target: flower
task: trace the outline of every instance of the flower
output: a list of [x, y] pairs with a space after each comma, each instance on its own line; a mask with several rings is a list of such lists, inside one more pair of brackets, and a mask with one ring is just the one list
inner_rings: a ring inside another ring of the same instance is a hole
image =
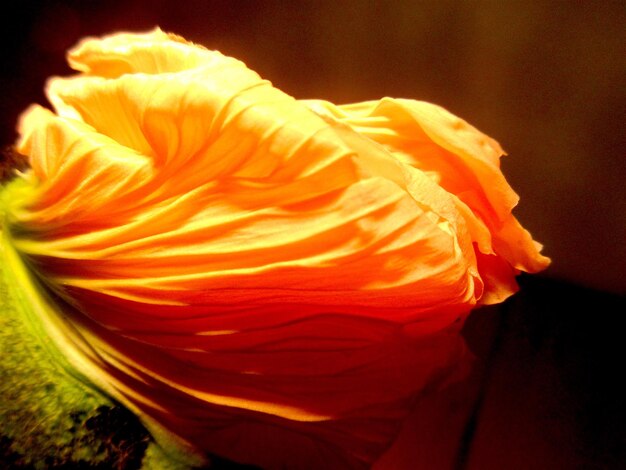
[[144, 34], [122, 33], [82, 40], [67, 56], [77, 76], [49, 79], [46, 92], [55, 111], [34, 104], [20, 117], [18, 151], [27, 156], [31, 168], [3, 191], [5, 241], [47, 294], [49, 309], [40, 309], [52, 336], [77, 370], [158, 428], [171, 432], [197, 453], [208, 452], [270, 468], [322, 468], [315, 463], [356, 469], [371, 463], [389, 443], [416, 395], [451, 372], [464, 353], [458, 327], [473, 306], [500, 302], [516, 290], [515, 275], [521, 271], [536, 272], [549, 265], [539, 246], [510, 213], [518, 200], [499, 170], [500, 145], [435, 104], [392, 98], [340, 107], [318, 100], [298, 101], [274, 87], [239, 61], [157, 29]]

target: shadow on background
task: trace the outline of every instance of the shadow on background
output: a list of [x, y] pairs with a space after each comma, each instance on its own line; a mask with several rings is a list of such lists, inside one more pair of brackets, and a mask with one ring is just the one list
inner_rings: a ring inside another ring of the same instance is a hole
[[374, 470], [528, 470], [624, 469], [626, 464], [626, 386], [621, 376], [626, 347], [621, 338], [626, 327], [626, 301], [621, 297], [553, 280], [521, 276], [521, 291], [501, 305], [479, 309], [472, 313], [465, 325], [464, 335], [477, 360], [471, 376], [447, 389], [427, 396], [420, 402], [394, 445], [374, 466]]

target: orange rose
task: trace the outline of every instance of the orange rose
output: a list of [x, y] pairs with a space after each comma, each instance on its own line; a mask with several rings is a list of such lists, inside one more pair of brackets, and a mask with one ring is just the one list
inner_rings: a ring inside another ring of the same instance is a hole
[[297, 101], [274, 87], [240, 62], [157, 30], [144, 34], [120, 34], [83, 40], [67, 57], [77, 76], [51, 79], [46, 90], [55, 112], [34, 104], [20, 119], [18, 151], [28, 157], [31, 169], [5, 189], [3, 199], [7, 243], [54, 299], [39, 311], [52, 337], [81, 373], [157, 427], [171, 431], [194, 449], [269, 468], [359, 468], [372, 462], [386, 448], [417, 393], [448, 374], [463, 353], [459, 323], [476, 304], [500, 302], [516, 290], [515, 274], [545, 269], [549, 262], [510, 212], [518, 200], [499, 170], [500, 145], [449, 112], [429, 103], [396, 99], [342, 106], [320, 101]]

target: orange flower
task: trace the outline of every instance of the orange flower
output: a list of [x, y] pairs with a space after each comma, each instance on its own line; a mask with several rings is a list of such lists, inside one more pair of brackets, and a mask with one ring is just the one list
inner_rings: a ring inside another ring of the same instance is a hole
[[456, 364], [463, 350], [458, 323], [477, 304], [500, 302], [516, 290], [515, 274], [539, 271], [550, 263], [510, 212], [518, 200], [498, 168], [502, 150], [496, 142], [436, 105], [394, 98], [339, 107], [323, 101], [298, 101], [272, 86], [240, 62], [156, 29], [146, 34], [116, 34], [100, 39], [88, 38], [68, 53], [69, 64], [80, 74], [48, 81], [47, 94], [56, 112], [34, 105], [20, 118], [18, 151], [28, 157], [32, 169], [8, 189], [5, 217], [12, 246], [54, 297], [63, 316], [55, 319], [56, 337], [81, 372], [142, 416], [177, 435], [195, 449], [270, 468], [356, 467], [371, 463], [389, 443], [414, 396]]

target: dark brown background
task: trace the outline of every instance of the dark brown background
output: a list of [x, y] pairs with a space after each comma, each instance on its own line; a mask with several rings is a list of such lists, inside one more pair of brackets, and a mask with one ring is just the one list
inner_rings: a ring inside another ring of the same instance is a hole
[[[522, 199], [515, 214], [545, 247], [545, 253], [553, 258], [553, 267], [544, 275], [622, 294], [626, 292], [626, 130], [626, 5], [623, 1], [587, 2], [534, 0], [505, 2], [404, 1], [240, 2], [129, 0], [125, 1], [5, 2], [2, 7], [1, 142], [11, 143], [16, 115], [33, 100], [44, 102], [41, 90], [46, 76], [69, 73], [64, 63], [64, 51], [83, 36], [103, 34], [119, 30], [145, 30], [157, 26], [241, 59], [280, 88], [299, 98], [325, 98], [341, 103], [390, 96], [420, 99], [441, 104], [498, 140], [510, 155], [502, 161], [505, 174]], [[19, 6], [17, 11], [8, 11], [9, 2]]]
[[123, 30], [146, 30], [156, 26], [241, 59], [280, 88], [299, 98], [325, 98], [341, 103], [391, 96], [421, 99], [441, 104], [500, 141], [509, 154], [503, 161], [504, 173], [522, 199], [516, 215], [545, 247], [544, 253], [553, 258], [553, 266], [540, 276], [522, 278], [523, 290], [502, 306], [476, 312], [467, 323], [464, 335], [479, 361], [470, 381], [421, 402], [407, 428], [376, 470], [425, 468], [431, 470], [626, 469], [626, 386], [620, 381], [626, 360], [624, 336], [626, 304], [626, 130], [626, 4], [622, 1], [498, 1], [362, 2], [336, 0], [321, 2], [238, 2], [129, 0], [119, 1], [10, 2], [20, 7], [10, 11], [5, 1], [1, 17], [0, 143], [9, 144], [16, 138], [13, 129], [17, 114], [32, 101], [45, 102], [41, 89], [47, 76], [68, 73], [63, 53], [81, 37]]

